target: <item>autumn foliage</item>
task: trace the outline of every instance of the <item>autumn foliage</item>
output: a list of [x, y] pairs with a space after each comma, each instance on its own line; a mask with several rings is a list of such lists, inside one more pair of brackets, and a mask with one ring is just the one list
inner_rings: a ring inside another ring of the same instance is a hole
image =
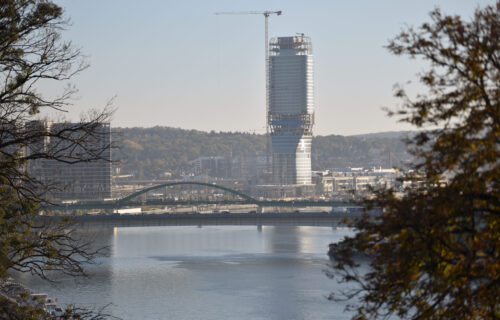
[[[384, 319], [392, 315], [407, 319], [500, 319], [500, 1], [493, 5], [477, 9], [470, 21], [464, 21], [461, 17], [445, 15], [438, 8], [430, 13], [431, 22], [403, 31], [388, 44], [388, 50], [394, 54], [407, 56], [427, 62], [428, 69], [417, 76], [428, 91], [413, 98], [401, 88], [395, 94], [402, 99], [402, 107], [390, 113], [423, 131], [407, 142], [416, 158], [412, 172], [401, 179], [414, 182], [401, 195], [390, 189], [375, 190], [375, 198], [365, 201], [366, 208], [376, 206], [382, 208], [383, 214], [376, 219], [365, 217], [356, 223], [357, 233], [338, 244], [332, 244], [329, 253], [332, 260], [333, 274], [340, 280], [356, 284], [353, 289], [341, 295], [332, 295], [332, 299], [358, 298], [355, 319]], [[359, 268], [364, 262], [370, 264], [367, 272]]]

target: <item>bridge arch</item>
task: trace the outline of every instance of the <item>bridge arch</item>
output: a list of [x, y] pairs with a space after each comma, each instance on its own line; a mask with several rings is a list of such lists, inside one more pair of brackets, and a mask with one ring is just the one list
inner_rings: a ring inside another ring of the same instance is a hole
[[123, 204], [136, 197], [147, 192], [158, 189], [171, 186], [184, 185], [193, 185], [204, 186], [213, 188], [223, 190], [228, 192], [239, 196], [248, 201], [253, 202], [257, 204], [259, 201], [251, 197], [233, 189], [218, 185], [208, 183], [198, 182], [174, 182], [170, 183], [167, 183], [149, 187], [133, 193], [116, 201], [120, 204]]

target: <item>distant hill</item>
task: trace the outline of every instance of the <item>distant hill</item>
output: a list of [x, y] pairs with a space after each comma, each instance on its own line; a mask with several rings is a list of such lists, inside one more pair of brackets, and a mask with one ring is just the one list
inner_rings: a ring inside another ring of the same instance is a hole
[[[122, 173], [135, 173], [137, 178], [155, 178], [160, 174], [167, 171], [175, 175], [186, 171], [190, 168], [189, 161], [201, 156], [213, 156], [238, 157], [247, 159], [255, 158], [257, 154], [263, 155], [265, 151], [265, 135], [237, 132], [207, 132], [159, 126], [148, 128], [114, 128], [114, 139], [120, 140], [121, 150], [114, 152], [113, 158], [122, 160], [120, 166]], [[408, 132], [387, 132], [363, 135], [349, 136], [334, 135], [313, 137], [312, 148], [312, 162], [313, 170], [320, 170], [349, 167], [388, 167], [392, 158], [392, 166], [398, 166], [410, 158], [401, 139]]]
[[385, 131], [387, 132], [368, 133], [366, 134], [352, 135], [349, 137], [368, 138], [397, 138], [395, 139], [406, 137], [409, 135], [415, 134], [416, 131]]

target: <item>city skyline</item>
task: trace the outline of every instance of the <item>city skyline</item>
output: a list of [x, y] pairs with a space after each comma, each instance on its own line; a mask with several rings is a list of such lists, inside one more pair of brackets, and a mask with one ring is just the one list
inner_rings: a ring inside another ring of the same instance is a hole
[[[99, 3], [95, 1], [78, 2], [63, 0], [58, 1], [73, 24], [63, 35], [64, 39], [70, 40], [88, 56], [91, 67], [72, 80], [79, 90], [78, 98], [68, 116], [73, 121], [89, 107], [100, 108], [114, 95], [117, 109], [112, 124], [116, 127], [139, 127], [166, 126], [207, 131], [236, 131], [265, 133], [264, 20], [260, 15], [215, 16], [217, 11], [283, 10], [283, 15], [270, 17], [269, 37], [274, 37], [303, 32], [315, 39], [316, 135], [347, 135], [386, 131], [408, 130], [409, 126], [397, 124], [395, 119], [387, 117], [382, 107], [395, 108], [399, 102], [393, 96], [393, 85], [416, 79], [415, 74], [424, 67], [421, 63], [392, 56], [382, 47], [406, 25], [417, 26], [428, 19], [428, 12], [438, 4], [445, 12], [469, 15], [478, 4], [484, 5], [490, 1], [424, 1], [417, 3], [400, 3], [394, 0], [375, 4], [367, 1], [356, 3], [334, 3], [318, 1], [308, 4], [294, 1], [248, 2], [215, 1], [208, 3], [193, 0], [182, 4], [152, 0], [147, 6], [130, 1]], [[59, 87], [42, 86], [41, 91], [51, 95], [59, 91]]]
[[[498, 319], [500, 224], [500, 0], [344, 1], [304, 1], [154, 0], [144, 1], [6, 0], [0, 2], [0, 167], [0, 319], [9, 319], [269, 319]], [[381, 107], [398, 118], [388, 118]]]

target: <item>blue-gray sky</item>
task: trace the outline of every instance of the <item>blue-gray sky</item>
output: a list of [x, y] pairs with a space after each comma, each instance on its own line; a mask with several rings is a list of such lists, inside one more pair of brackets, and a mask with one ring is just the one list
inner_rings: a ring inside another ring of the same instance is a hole
[[418, 62], [390, 55], [383, 46], [406, 25], [417, 25], [429, 20], [428, 12], [438, 5], [444, 12], [471, 17], [476, 6], [495, 2], [483, 0], [380, 0], [283, 1], [187, 0], [183, 1], [155, 0], [140, 1], [132, 0], [56, 0], [63, 8], [73, 24], [64, 34], [65, 40], [70, 40], [88, 56], [91, 67], [72, 80], [79, 90], [79, 97], [69, 115], [74, 118], [89, 107], [101, 108], [110, 97], [116, 96], [114, 104], [117, 108], [112, 125], [123, 127], [169, 126], [208, 131], [241, 131], [263, 133], [265, 129], [264, 18], [260, 15], [213, 15], [217, 11], [283, 10], [283, 16], [270, 16], [270, 37], [293, 35], [298, 32], [312, 37], [315, 60], [316, 122], [313, 132], [318, 135], [339, 134], [345, 135], [411, 128], [386, 117], [382, 107], [395, 107], [398, 102], [393, 96], [393, 85], [415, 79], [415, 74], [424, 67]]

